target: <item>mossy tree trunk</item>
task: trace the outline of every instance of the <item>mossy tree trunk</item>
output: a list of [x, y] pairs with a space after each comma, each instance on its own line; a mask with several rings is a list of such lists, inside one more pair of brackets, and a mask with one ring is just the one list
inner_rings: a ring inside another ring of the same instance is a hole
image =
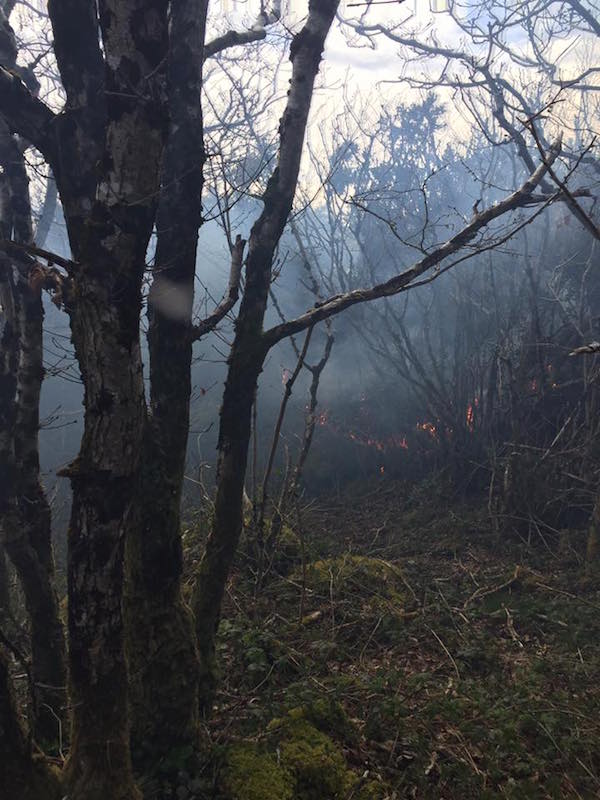
[[241, 532], [243, 492], [251, 427], [251, 416], [257, 383], [268, 349], [263, 334], [263, 324], [271, 281], [274, 253], [292, 207], [315, 78], [318, 71], [325, 40], [337, 9], [335, 0], [311, 0], [307, 22], [291, 44], [292, 74], [286, 107], [280, 125], [278, 164], [266, 187], [263, 197], [264, 209], [252, 228], [248, 246], [245, 290], [236, 324], [221, 412], [218, 446], [217, 487], [214, 523], [200, 567], [194, 591], [194, 608], [201, 663], [200, 707], [203, 712], [210, 711], [214, 689], [214, 666], [215, 640], [225, 588]]

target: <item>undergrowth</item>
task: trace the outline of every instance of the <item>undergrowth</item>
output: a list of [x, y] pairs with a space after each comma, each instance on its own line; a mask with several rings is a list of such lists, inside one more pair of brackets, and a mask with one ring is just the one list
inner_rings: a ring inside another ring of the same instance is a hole
[[304, 543], [256, 589], [251, 559], [242, 552], [229, 589], [218, 642], [221, 687], [215, 712], [206, 729], [207, 759], [202, 796], [233, 800], [276, 797], [293, 800], [365, 800], [411, 798], [438, 800], [588, 798], [600, 797], [600, 594], [597, 585], [583, 580], [583, 535], [573, 532], [528, 545], [496, 531], [482, 508], [414, 498], [408, 503], [397, 486], [314, 510], [295, 531]]

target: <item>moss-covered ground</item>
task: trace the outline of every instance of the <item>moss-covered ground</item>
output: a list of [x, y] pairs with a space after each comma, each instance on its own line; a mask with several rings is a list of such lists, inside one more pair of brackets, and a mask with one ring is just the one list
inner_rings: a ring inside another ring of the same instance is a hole
[[204, 795], [229, 800], [371, 800], [389, 798], [456, 800], [507, 798], [522, 800], [600, 797], [600, 591], [598, 582], [584, 576], [584, 532], [534, 533], [529, 539], [502, 531], [491, 523], [484, 504], [458, 504], [422, 491], [410, 499], [403, 488], [392, 484], [306, 512], [286, 530], [286, 554], [256, 592], [251, 559], [242, 555], [230, 583], [218, 643], [221, 679], [215, 712], [205, 731], [210, 756], [205, 766]]

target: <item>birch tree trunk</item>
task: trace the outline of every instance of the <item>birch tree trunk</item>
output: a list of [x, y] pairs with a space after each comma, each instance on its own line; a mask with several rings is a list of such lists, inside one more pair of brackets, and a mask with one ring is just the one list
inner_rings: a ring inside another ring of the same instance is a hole
[[263, 323], [267, 304], [275, 250], [292, 207], [297, 181], [311, 99], [325, 41], [337, 9], [336, 0], [311, 0], [306, 24], [294, 38], [290, 52], [292, 75], [286, 108], [280, 123], [280, 138], [278, 164], [266, 187], [263, 197], [264, 209], [252, 228], [248, 246], [245, 290], [236, 324], [221, 412], [218, 446], [217, 491], [214, 523], [200, 567], [194, 591], [194, 608], [201, 661], [200, 707], [203, 712], [209, 711], [212, 703], [215, 677], [214, 668], [215, 640], [225, 588], [242, 528], [242, 500], [251, 427], [251, 412], [258, 380], [268, 348], [263, 336]]

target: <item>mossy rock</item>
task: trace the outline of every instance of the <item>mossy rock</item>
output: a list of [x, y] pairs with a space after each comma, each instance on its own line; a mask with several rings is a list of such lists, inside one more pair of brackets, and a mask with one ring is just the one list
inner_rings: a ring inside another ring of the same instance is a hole
[[385, 560], [356, 555], [346, 555], [341, 557], [324, 559], [307, 564], [306, 579], [310, 589], [327, 597], [332, 593], [339, 598], [356, 598], [357, 591], [369, 597], [374, 595], [401, 603], [404, 601], [404, 585], [399, 567]]
[[[370, 640], [392, 642], [404, 624], [404, 608], [406, 601], [405, 586], [400, 568], [392, 563], [379, 559], [355, 555], [347, 555], [342, 557], [325, 559], [308, 564], [306, 570], [307, 599], [305, 620], [310, 623], [315, 619], [331, 626], [331, 607], [333, 606], [336, 626], [341, 635], [358, 643], [357, 630], [362, 630], [368, 638], [376, 625], [376, 633]], [[292, 576], [297, 584], [303, 582], [303, 576], [297, 572]], [[314, 609], [322, 615], [318, 618], [310, 613]]]
[[311, 706], [293, 709], [285, 717], [274, 720], [268, 727], [274, 735], [280, 757], [281, 768], [294, 778], [294, 800], [342, 800], [351, 795], [356, 800], [382, 800], [385, 794], [383, 786], [374, 780], [363, 781], [349, 768], [339, 745], [328, 735], [318, 728], [317, 724], [325, 725], [334, 733], [340, 733], [340, 728], [347, 737], [347, 728], [352, 726], [340, 705], [325, 701], [318, 701]]
[[262, 752], [255, 744], [239, 744], [231, 747], [228, 752], [220, 783], [223, 796], [229, 800], [294, 800], [295, 781], [293, 775], [277, 763], [276, 757], [267, 752]]
[[342, 705], [338, 702], [329, 698], [318, 698], [300, 708], [292, 709], [288, 714], [293, 718], [304, 718], [321, 731], [340, 741], [353, 744], [357, 742], [358, 734]]
[[228, 750], [219, 781], [220, 797], [224, 800], [345, 800], [350, 796], [355, 800], [383, 800], [385, 793], [383, 784], [359, 776], [349, 768], [341, 748], [332, 737], [320, 730], [311, 720], [327, 726], [333, 733], [341, 730], [347, 735], [347, 727], [352, 725], [340, 706], [323, 699], [307, 707], [296, 708], [284, 717], [273, 720], [267, 730], [269, 734], [264, 745], [245, 743], [233, 745]]
[[345, 797], [356, 777], [347, 768], [343, 754], [330, 737], [320, 731], [305, 719], [289, 719], [280, 744], [281, 762], [294, 776], [296, 785], [295, 800], [322, 800]]

